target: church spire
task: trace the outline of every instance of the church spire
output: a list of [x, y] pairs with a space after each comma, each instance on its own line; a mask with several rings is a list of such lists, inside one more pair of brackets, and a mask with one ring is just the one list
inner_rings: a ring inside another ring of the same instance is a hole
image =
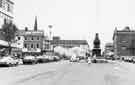
[[37, 15], [35, 18], [34, 30], [35, 31], [39, 30], [38, 29], [37, 20]]

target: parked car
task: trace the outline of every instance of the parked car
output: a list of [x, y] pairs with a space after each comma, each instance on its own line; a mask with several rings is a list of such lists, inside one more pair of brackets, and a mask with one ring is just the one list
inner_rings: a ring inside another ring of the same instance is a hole
[[14, 66], [18, 65], [19, 62], [18, 59], [17, 59], [12, 56], [5, 56], [1, 58], [0, 61], [0, 66]]
[[128, 62], [132, 62], [132, 57], [128, 57]]
[[43, 55], [45, 62], [49, 62], [49, 56], [47, 55]]
[[48, 61], [48, 59], [44, 56], [37, 56], [36, 58], [38, 63], [43, 63]]
[[54, 57], [52, 55], [48, 55], [49, 62], [50, 61], [54, 61]]
[[135, 63], [135, 57], [133, 57], [132, 60], [133, 63]]
[[79, 62], [79, 58], [74, 55], [70, 58], [70, 62]]
[[128, 56], [126, 57], [124, 57], [124, 61], [127, 62], [133, 62], [133, 58]]
[[23, 59], [23, 64], [36, 64], [37, 62], [37, 60], [35, 56], [25, 56]]
[[21, 65], [23, 64], [23, 60], [21, 59], [16, 59], [18, 60], [18, 64]]

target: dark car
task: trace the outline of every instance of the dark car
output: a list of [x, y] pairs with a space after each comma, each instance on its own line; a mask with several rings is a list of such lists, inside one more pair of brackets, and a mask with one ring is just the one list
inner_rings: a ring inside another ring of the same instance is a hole
[[48, 59], [44, 56], [37, 56], [36, 58], [38, 63], [42, 63], [47, 62], [50, 60]]
[[23, 59], [23, 64], [36, 64], [37, 62], [37, 60], [35, 56], [25, 56]]

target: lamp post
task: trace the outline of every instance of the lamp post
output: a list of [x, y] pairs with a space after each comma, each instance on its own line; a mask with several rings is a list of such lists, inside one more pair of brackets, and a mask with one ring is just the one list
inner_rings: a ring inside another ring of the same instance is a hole
[[49, 33], [50, 41], [52, 38], [52, 28], [53, 26], [52, 25], [48, 25], [49, 29]]

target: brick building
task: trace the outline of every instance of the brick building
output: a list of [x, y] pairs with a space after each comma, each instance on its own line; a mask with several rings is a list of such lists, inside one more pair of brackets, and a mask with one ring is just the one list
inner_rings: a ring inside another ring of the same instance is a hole
[[130, 30], [130, 28], [128, 27], [126, 27], [122, 30], [117, 30], [117, 27], [114, 32], [113, 37], [114, 51], [115, 55], [122, 56], [135, 56], [135, 30]]

